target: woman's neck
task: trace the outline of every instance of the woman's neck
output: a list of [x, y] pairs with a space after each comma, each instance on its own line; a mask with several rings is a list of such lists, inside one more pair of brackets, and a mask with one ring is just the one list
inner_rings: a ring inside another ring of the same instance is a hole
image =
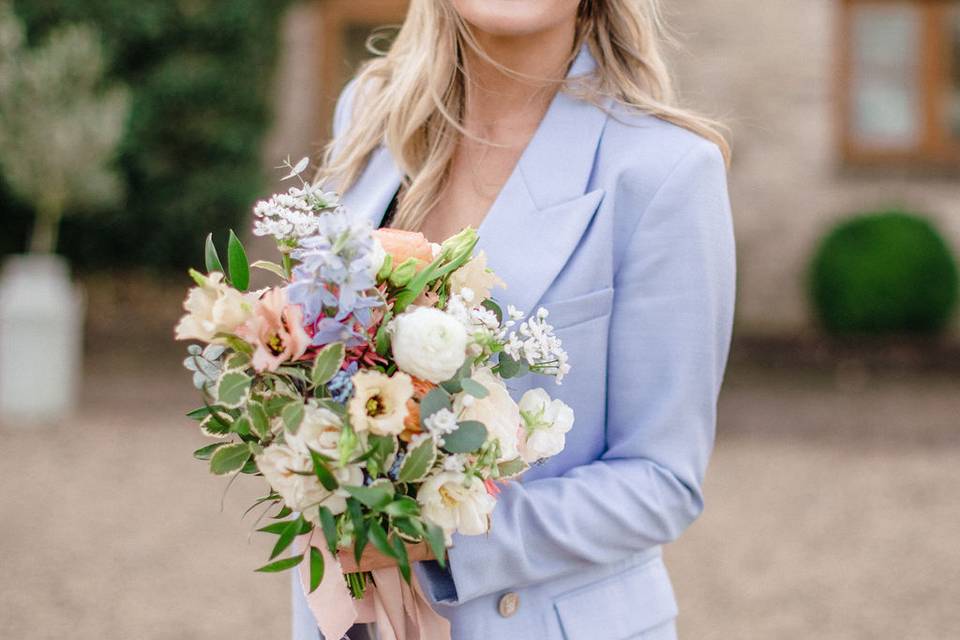
[[[487, 57], [468, 48], [466, 54], [467, 85], [464, 124], [471, 133], [495, 143], [506, 143], [520, 130], [536, 127], [566, 74], [575, 35], [575, 23], [561, 25], [546, 32], [517, 37], [506, 37], [477, 33], [475, 38]], [[498, 65], [510, 70], [513, 74], [502, 69]]]

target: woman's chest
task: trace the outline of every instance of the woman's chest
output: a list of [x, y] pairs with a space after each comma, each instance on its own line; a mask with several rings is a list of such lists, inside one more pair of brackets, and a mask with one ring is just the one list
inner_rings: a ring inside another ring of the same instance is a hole
[[453, 235], [466, 227], [479, 228], [514, 170], [522, 149], [507, 147], [490, 147], [482, 148], [471, 146], [457, 153], [451, 162], [435, 205], [425, 219], [421, 229], [428, 238], [436, 241]]

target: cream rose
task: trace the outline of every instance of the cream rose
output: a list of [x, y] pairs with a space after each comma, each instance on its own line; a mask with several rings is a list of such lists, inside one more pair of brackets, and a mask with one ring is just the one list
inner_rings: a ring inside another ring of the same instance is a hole
[[224, 274], [217, 272], [205, 276], [192, 272], [200, 284], [189, 291], [183, 306], [188, 313], [181, 318], [175, 329], [176, 340], [196, 340], [204, 342], [216, 342], [214, 336], [219, 333], [232, 333], [252, 316], [255, 294], [244, 294], [222, 282]]
[[524, 422], [526, 438], [522, 450], [522, 455], [525, 462], [532, 463], [538, 460], [555, 456], [565, 448], [565, 435], [572, 428], [574, 421], [574, 411], [560, 400], [552, 400], [544, 389], [538, 388], [526, 392], [522, 397], [519, 404], [520, 414]]
[[[319, 525], [319, 513], [316, 507], [325, 505], [335, 516], [346, 511], [346, 500], [349, 495], [342, 488], [332, 492], [325, 489], [313, 473], [313, 467], [309, 454], [289, 445], [273, 444], [265, 449], [263, 453], [255, 458], [257, 466], [269, 484], [281, 497], [290, 509], [302, 512], [305, 518], [314, 523]], [[363, 480], [363, 472], [357, 464], [342, 468], [334, 469], [334, 474], [341, 485], [361, 485]]]
[[401, 370], [413, 376], [434, 383], [440, 383], [452, 378], [464, 363], [468, 342], [468, 335], [466, 330], [456, 318], [435, 308], [419, 307], [397, 317], [393, 323], [392, 348], [395, 362]]
[[356, 373], [353, 377], [354, 393], [348, 405], [351, 424], [356, 432], [370, 432], [376, 435], [398, 435], [405, 430], [404, 422], [408, 413], [407, 403], [413, 396], [414, 389], [411, 377], [402, 372], [396, 372], [392, 377], [370, 369]]
[[478, 399], [463, 393], [458, 395], [454, 404], [454, 410], [461, 420], [475, 420], [484, 424], [488, 431], [489, 439], [499, 439], [501, 454], [498, 460], [503, 461], [515, 459], [519, 456], [519, 440], [522, 427], [522, 420], [518, 406], [511, 397], [502, 380], [491, 372], [490, 368], [485, 367], [476, 370], [471, 377], [488, 391], [486, 398]]
[[491, 513], [495, 505], [495, 499], [487, 493], [484, 483], [474, 478], [467, 487], [465, 474], [455, 471], [443, 471], [426, 479], [419, 489], [417, 498], [425, 518], [443, 529], [448, 544], [450, 544], [452, 534], [456, 532], [465, 535], [481, 535], [489, 530]]
[[304, 409], [304, 417], [296, 434], [286, 436], [287, 443], [296, 450], [309, 456], [309, 449], [330, 457], [337, 457], [339, 439], [342, 428], [342, 422], [336, 414], [329, 410], [312, 404], [307, 404]]

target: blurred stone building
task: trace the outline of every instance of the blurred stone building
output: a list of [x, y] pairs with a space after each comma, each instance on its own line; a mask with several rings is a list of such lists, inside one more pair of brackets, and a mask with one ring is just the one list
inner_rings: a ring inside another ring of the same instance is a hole
[[[793, 336], [812, 329], [805, 287], [806, 266], [819, 238], [836, 220], [855, 212], [898, 206], [930, 216], [960, 252], [960, 1], [948, 0], [665, 0], [664, 5], [679, 44], [672, 58], [685, 102], [723, 121], [730, 127], [735, 156], [730, 179], [739, 243], [740, 290], [738, 323], [740, 335]], [[279, 124], [271, 148], [272, 157], [316, 150], [327, 133], [333, 101], [353, 66], [364, 57], [364, 40], [376, 26], [400, 22], [406, 0], [311, 0], [294, 9], [288, 17], [286, 58], [280, 77]]]

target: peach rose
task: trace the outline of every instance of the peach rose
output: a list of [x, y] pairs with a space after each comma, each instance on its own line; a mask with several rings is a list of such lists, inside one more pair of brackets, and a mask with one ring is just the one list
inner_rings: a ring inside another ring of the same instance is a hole
[[310, 343], [310, 337], [302, 326], [302, 311], [299, 306], [287, 304], [286, 291], [280, 288], [273, 288], [266, 292], [256, 304], [253, 315], [237, 332], [239, 336], [251, 343], [255, 349], [252, 359], [252, 364], [257, 371], [276, 371], [281, 364], [298, 359], [304, 354]]
[[419, 269], [433, 261], [433, 251], [430, 243], [422, 233], [388, 228], [383, 228], [374, 231], [374, 236], [380, 243], [386, 253], [392, 257], [394, 268], [410, 258], [420, 261]]
[[414, 393], [412, 398], [407, 401], [407, 408], [408, 412], [404, 422], [404, 430], [399, 436], [400, 439], [408, 443], [412, 440], [414, 436], [422, 432], [422, 428], [420, 424], [420, 420], [419, 401], [438, 385], [415, 377], [411, 377], [413, 384]]

